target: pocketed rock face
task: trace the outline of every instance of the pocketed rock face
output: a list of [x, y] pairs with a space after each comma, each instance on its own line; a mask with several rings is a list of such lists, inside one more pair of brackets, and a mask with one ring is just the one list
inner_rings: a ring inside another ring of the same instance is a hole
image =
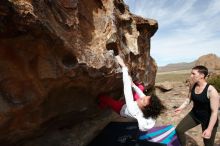
[[156, 70], [156, 65], [150, 54], [150, 39], [156, 31], [158, 26], [156, 21], [135, 16], [129, 12], [128, 8], [123, 1], [119, 0], [108, 1], [104, 0], [7, 0], [1, 0], [0, 3], [0, 112], [0, 140], [3, 144], [8, 142], [12, 143], [18, 140], [32, 136], [37, 135], [46, 129], [64, 125], [68, 123], [74, 124], [85, 120], [94, 115], [98, 110], [95, 102], [97, 95], [103, 92], [112, 92], [114, 96], [120, 95], [122, 90], [122, 82], [119, 65], [114, 61], [114, 56], [118, 54], [123, 57], [134, 79], [143, 81], [146, 87], [150, 88], [154, 85]]

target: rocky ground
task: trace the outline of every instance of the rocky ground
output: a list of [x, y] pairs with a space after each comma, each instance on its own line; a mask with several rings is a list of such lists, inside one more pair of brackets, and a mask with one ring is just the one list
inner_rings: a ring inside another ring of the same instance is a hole
[[[23, 146], [86, 146], [104, 127], [106, 125], [111, 121], [128, 121], [128, 119], [121, 117], [114, 113], [109, 110], [105, 110], [104, 112], [101, 110], [99, 114], [92, 116], [97, 118], [87, 119], [89, 120], [78, 124], [78, 126], [73, 127], [69, 127], [53, 130], [55, 131], [47, 133], [39, 138], [36, 138], [25, 143]], [[177, 116], [174, 116], [174, 107], [180, 105], [185, 99], [187, 95], [188, 87], [182, 82], [172, 82], [169, 88], [173, 87], [173, 89], [169, 91], [163, 92], [157, 88], [156, 91], [157, 94], [161, 99], [167, 109], [157, 120], [157, 126], [164, 125], [172, 124], [172, 125], [176, 126], [181, 119], [190, 111], [192, 105], [189, 105], [187, 109]], [[187, 140], [188, 146], [203, 146], [201, 135], [201, 130], [200, 125], [194, 128], [187, 132]], [[216, 137], [215, 142], [215, 146], [220, 146], [220, 129], [219, 127]], [[219, 116], [220, 118], [220, 111]]]

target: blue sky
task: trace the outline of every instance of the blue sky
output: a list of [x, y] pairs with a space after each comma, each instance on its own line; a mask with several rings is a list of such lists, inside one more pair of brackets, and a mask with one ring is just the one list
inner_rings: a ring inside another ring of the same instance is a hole
[[151, 55], [156, 61], [159, 67], [171, 63], [186, 62], [190, 62], [195, 60], [199, 57], [206, 54], [210, 53], [214, 53], [220, 57], [220, 0], [123, 0], [128, 5], [131, 12], [142, 17], [154, 19], [158, 21], [159, 27], [156, 33], [151, 39]]

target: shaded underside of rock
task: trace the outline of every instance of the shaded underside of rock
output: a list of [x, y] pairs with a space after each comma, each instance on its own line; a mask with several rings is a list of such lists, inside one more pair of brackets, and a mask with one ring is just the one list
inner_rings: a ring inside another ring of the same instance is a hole
[[155, 20], [141, 18], [130, 13], [127, 7], [122, 0], [115, 0], [111, 1], [97, 0], [88, 1], [84, 0], [1, 0], [0, 3], [0, 141], [13, 143], [21, 139], [36, 135], [46, 129], [64, 125], [70, 123], [72, 124], [87, 120], [99, 110], [97, 107], [96, 98], [100, 93], [111, 93], [116, 97], [122, 95], [122, 82], [120, 69], [119, 65], [115, 62], [115, 55], [119, 55], [123, 57], [127, 65], [134, 80], [142, 81], [147, 89], [153, 87], [155, 82], [156, 68], [156, 64], [150, 54], [150, 39], [156, 31], [158, 26]]

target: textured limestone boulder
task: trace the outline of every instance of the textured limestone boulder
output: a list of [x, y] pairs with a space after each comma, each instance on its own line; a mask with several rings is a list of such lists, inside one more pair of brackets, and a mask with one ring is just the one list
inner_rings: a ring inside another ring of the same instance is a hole
[[154, 86], [159, 89], [160, 89], [160, 90], [165, 92], [168, 91], [172, 90], [174, 87], [173, 83], [168, 81], [163, 82], [159, 83], [158, 83]]
[[12, 143], [18, 140], [38, 134], [46, 129], [64, 125], [68, 123], [74, 124], [86, 120], [97, 112], [96, 99], [97, 95], [103, 92], [110, 92], [117, 96], [122, 92], [122, 83], [119, 65], [115, 61], [114, 56], [118, 54], [123, 57], [134, 79], [143, 81], [147, 89], [150, 88], [155, 84], [156, 65], [150, 54], [150, 39], [154, 34], [158, 27], [157, 22], [153, 20], [141, 18], [130, 13], [127, 6], [120, 0], [107, 1], [103, 0], [1, 0], [0, 3], [0, 139], [1, 143], [8, 142]]

